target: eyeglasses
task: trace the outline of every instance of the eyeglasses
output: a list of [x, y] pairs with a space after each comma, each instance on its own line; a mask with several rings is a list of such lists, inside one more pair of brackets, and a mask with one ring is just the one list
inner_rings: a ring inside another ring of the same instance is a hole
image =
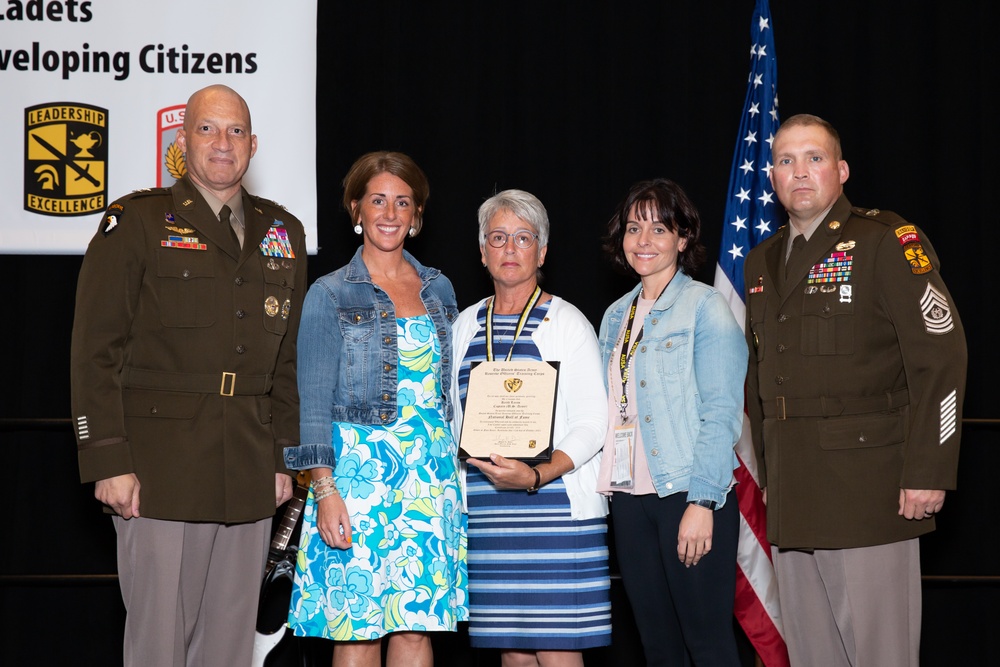
[[495, 248], [502, 248], [506, 246], [509, 238], [513, 238], [515, 244], [518, 248], [525, 249], [530, 248], [538, 237], [538, 235], [526, 230], [518, 230], [513, 233], [507, 233], [499, 231], [494, 231], [487, 234], [486, 238], [489, 245]]

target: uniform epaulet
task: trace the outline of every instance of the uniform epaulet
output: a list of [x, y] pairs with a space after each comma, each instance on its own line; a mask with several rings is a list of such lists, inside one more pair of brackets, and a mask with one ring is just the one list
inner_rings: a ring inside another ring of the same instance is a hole
[[877, 209], [869, 209], [861, 207], [852, 207], [852, 213], [861, 217], [882, 223], [888, 226], [894, 226], [902, 224], [907, 224], [906, 220], [894, 212]]
[[283, 205], [272, 200], [255, 195], [249, 194], [250, 198], [255, 201], [273, 207], [278, 208], [287, 212], [287, 208]]

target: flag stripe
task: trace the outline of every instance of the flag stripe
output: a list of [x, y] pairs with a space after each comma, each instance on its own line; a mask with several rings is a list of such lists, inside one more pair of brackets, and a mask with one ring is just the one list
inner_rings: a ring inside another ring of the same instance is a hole
[[[743, 262], [751, 249], [774, 232], [780, 224], [781, 211], [769, 182], [771, 143], [778, 124], [777, 71], [770, 11], [767, 0], [757, 0], [751, 24], [751, 65], [746, 96], [732, 164], [715, 285], [725, 296], [738, 322], [743, 326], [745, 317]], [[737, 557], [737, 583], [734, 613], [765, 667], [788, 667], [789, 661], [782, 633], [776, 583], [766, 531], [766, 516], [748, 422], [744, 417], [743, 433], [735, 448], [740, 464], [735, 473], [738, 505], [741, 513], [740, 539]]]

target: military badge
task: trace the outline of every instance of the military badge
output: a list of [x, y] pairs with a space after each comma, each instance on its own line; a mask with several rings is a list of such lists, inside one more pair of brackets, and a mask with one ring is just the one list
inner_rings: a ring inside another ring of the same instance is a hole
[[757, 280], [757, 284], [749, 289], [749, 294], [763, 293], [764, 290], [763, 285], [763, 280], [762, 276], [758, 276]]
[[295, 255], [290, 242], [287, 231], [283, 226], [282, 221], [274, 221], [260, 244], [260, 251], [264, 256], [294, 259]]
[[276, 317], [279, 312], [279, 303], [276, 297], [272, 296], [268, 296], [265, 300], [264, 307], [265, 314], [269, 317]]
[[851, 303], [853, 295], [852, 288], [851, 284], [841, 284], [839, 290], [840, 299], [838, 300], [842, 303]]
[[107, 196], [108, 151], [108, 109], [79, 103], [61, 102], [36, 105], [25, 109], [24, 168], [24, 210], [38, 214], [52, 216], [80, 216], [93, 214], [105, 209]]
[[118, 227], [120, 219], [124, 212], [124, 207], [120, 204], [116, 202], [109, 206], [102, 223], [101, 232], [106, 237]]
[[854, 248], [856, 244], [856, 242], [852, 240], [848, 240], [850, 241], [841, 242], [837, 244], [835, 249], [838, 251], [846, 251], [850, 250]]
[[[199, 237], [192, 237], [176, 235], [169, 235], [168, 238], [160, 242], [161, 247], [197, 250], [207, 250], [207, 244], [201, 243]], [[186, 230], [190, 232], [195, 230]]]
[[291, 305], [290, 299], [286, 299], [282, 305], [281, 310], [281, 317], [283, 320], [287, 320], [290, 313]]
[[839, 282], [847, 282], [851, 276], [853, 261], [853, 256], [843, 251], [838, 250], [810, 269], [807, 279], [807, 284]]
[[817, 286], [815, 285], [807, 285], [804, 291], [804, 294], [809, 295], [815, 294], [819, 291]]
[[945, 295], [928, 282], [926, 289], [920, 300], [920, 306], [924, 321], [925, 329], [929, 334], [942, 335], [951, 332], [955, 326], [950, 310], [950, 306]]
[[926, 273], [931, 271], [933, 267], [923, 248], [915, 227], [911, 225], [903, 225], [894, 231], [903, 249], [905, 259], [909, 263], [912, 273], [918, 275]]

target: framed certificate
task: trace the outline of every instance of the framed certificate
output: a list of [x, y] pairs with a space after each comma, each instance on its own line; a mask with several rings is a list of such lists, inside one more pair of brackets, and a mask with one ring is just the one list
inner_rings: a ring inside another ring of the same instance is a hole
[[487, 458], [493, 453], [517, 460], [547, 460], [551, 457], [556, 395], [560, 362], [517, 360], [479, 362], [472, 364], [468, 383], [463, 421], [459, 444], [459, 458]]

